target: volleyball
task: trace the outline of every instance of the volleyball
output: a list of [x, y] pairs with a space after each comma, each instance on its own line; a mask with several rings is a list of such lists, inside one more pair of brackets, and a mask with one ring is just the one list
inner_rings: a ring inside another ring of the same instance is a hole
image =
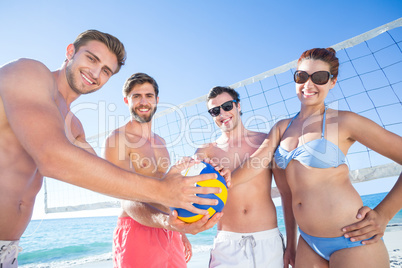
[[[226, 203], [227, 197], [227, 186], [224, 178], [220, 174], [219, 172], [215, 170], [213, 166], [205, 162], [201, 162], [190, 167], [182, 171], [182, 176], [194, 176], [202, 174], [215, 173], [219, 176], [215, 179], [197, 182], [196, 187], [218, 187], [222, 189], [221, 193], [211, 194], [197, 194], [197, 196], [205, 198], [214, 199], [218, 200], [218, 204], [214, 206], [207, 205], [193, 204], [197, 208], [206, 210], [209, 212], [210, 218], [217, 212], [221, 212], [223, 208]], [[184, 209], [180, 208], [172, 208], [172, 210], [176, 210], [178, 213], [178, 218], [185, 222], [190, 223], [200, 220], [204, 215], [196, 214]]]

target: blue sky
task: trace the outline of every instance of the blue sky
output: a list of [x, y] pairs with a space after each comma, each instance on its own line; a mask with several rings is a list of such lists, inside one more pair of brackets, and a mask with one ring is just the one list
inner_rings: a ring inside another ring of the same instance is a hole
[[[135, 72], [144, 72], [154, 77], [160, 86], [160, 101], [166, 103], [179, 104], [205, 94], [215, 85], [230, 85], [296, 59], [304, 50], [314, 47], [327, 47], [402, 17], [402, 0], [314, 1], [240, 1], [234, 0], [180, 1], [176, 0], [144, 1], [10, 1], [0, 0], [0, 65], [21, 57], [32, 58], [43, 62], [51, 71], [59, 68], [65, 58], [65, 50], [78, 34], [88, 29], [96, 29], [113, 34], [123, 42], [128, 53], [126, 64], [99, 92], [79, 98], [74, 105], [82, 103], [106, 103], [108, 111], [116, 115], [129, 116], [122, 99], [121, 90], [125, 79]], [[97, 134], [99, 127], [94, 125], [94, 117], [99, 110], [78, 111], [77, 115], [81, 120], [88, 136]]]
[[[97, 93], [83, 97], [75, 103], [105, 101], [116, 104], [116, 114], [128, 114], [122, 100], [121, 89], [125, 79], [135, 72], [146, 72], [158, 81], [160, 88], [160, 101], [173, 104], [179, 104], [207, 93], [210, 88], [217, 85], [229, 85], [297, 59], [302, 51], [314, 47], [327, 47], [399, 18], [402, 14], [402, 0], [356, 1], [236, 1], [231, 0], [205, 1], [65, 1], [8, 1], [0, 0], [0, 30], [1, 42], [0, 65], [21, 57], [27, 57], [42, 61], [52, 70], [59, 68], [65, 57], [65, 48], [82, 31], [93, 28], [113, 34], [123, 41], [128, 53], [126, 65]], [[81, 117], [88, 136], [97, 134], [96, 128], [90, 127], [94, 117], [90, 114]]]

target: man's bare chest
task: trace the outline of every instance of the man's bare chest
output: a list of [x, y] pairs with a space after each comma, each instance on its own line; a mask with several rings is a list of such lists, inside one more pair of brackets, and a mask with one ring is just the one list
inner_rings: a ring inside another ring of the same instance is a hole
[[158, 147], [149, 143], [145, 143], [145, 144], [137, 148], [127, 148], [127, 160], [129, 161], [130, 167], [134, 169], [137, 172], [146, 175], [157, 177], [162, 177], [170, 167], [170, 157], [168, 152], [165, 147], [159, 148], [155, 148]]
[[209, 158], [213, 158], [216, 162], [217, 161], [222, 165], [225, 167], [231, 169], [229, 170], [234, 170], [246, 160], [249, 158], [252, 153], [256, 150], [245, 145], [244, 147], [235, 147], [223, 149], [221, 148], [215, 148], [212, 152]]

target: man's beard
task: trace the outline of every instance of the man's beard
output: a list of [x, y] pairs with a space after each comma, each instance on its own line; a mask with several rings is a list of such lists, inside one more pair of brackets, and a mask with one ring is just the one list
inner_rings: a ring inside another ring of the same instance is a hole
[[[140, 123], [147, 123], [151, 121], [154, 114], [156, 113], [157, 107], [155, 107], [151, 112], [149, 116], [147, 117], [141, 116], [136, 113], [135, 109], [131, 109], [131, 114], [134, 120], [135, 120]], [[137, 108], [140, 109], [144, 108], [144, 106], [141, 106]]]
[[96, 88], [92, 90], [87, 92], [80, 89], [78, 87], [75, 82], [77, 80], [74, 74], [73, 67], [73, 63], [69, 62], [66, 67], [66, 78], [69, 85], [72, 90], [76, 93], [81, 95], [86, 94], [88, 94], [97, 91], [97, 89]]

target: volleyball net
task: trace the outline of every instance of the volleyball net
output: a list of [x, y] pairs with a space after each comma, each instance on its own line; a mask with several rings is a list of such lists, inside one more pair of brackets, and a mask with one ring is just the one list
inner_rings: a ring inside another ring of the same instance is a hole
[[[332, 46], [337, 52], [340, 64], [337, 84], [327, 96], [326, 103], [330, 108], [351, 111], [368, 118], [390, 131], [402, 135], [402, 35], [402, 18]], [[297, 59], [286, 64], [231, 85], [240, 94], [242, 111], [242, 120], [245, 127], [251, 130], [268, 133], [272, 126], [279, 120], [293, 116], [300, 110], [300, 103], [295, 93], [295, 86], [293, 80]], [[207, 112], [206, 94], [193, 100], [177, 105], [158, 105], [158, 109], [165, 108], [164, 110], [155, 114], [153, 121], [153, 131], [165, 139], [172, 163], [184, 156], [191, 156], [202, 145], [213, 141], [220, 136], [220, 132]], [[52, 179], [46, 178], [44, 183], [45, 203], [45, 213], [51, 213], [115, 207], [119, 207], [119, 200]], [[350, 149], [346, 157], [352, 183], [360, 182], [399, 175], [402, 170], [401, 166], [356, 142]], [[109, 133], [102, 133], [88, 138], [88, 142], [104, 140]], [[279, 192], [274, 188], [272, 197], [277, 197]]]

